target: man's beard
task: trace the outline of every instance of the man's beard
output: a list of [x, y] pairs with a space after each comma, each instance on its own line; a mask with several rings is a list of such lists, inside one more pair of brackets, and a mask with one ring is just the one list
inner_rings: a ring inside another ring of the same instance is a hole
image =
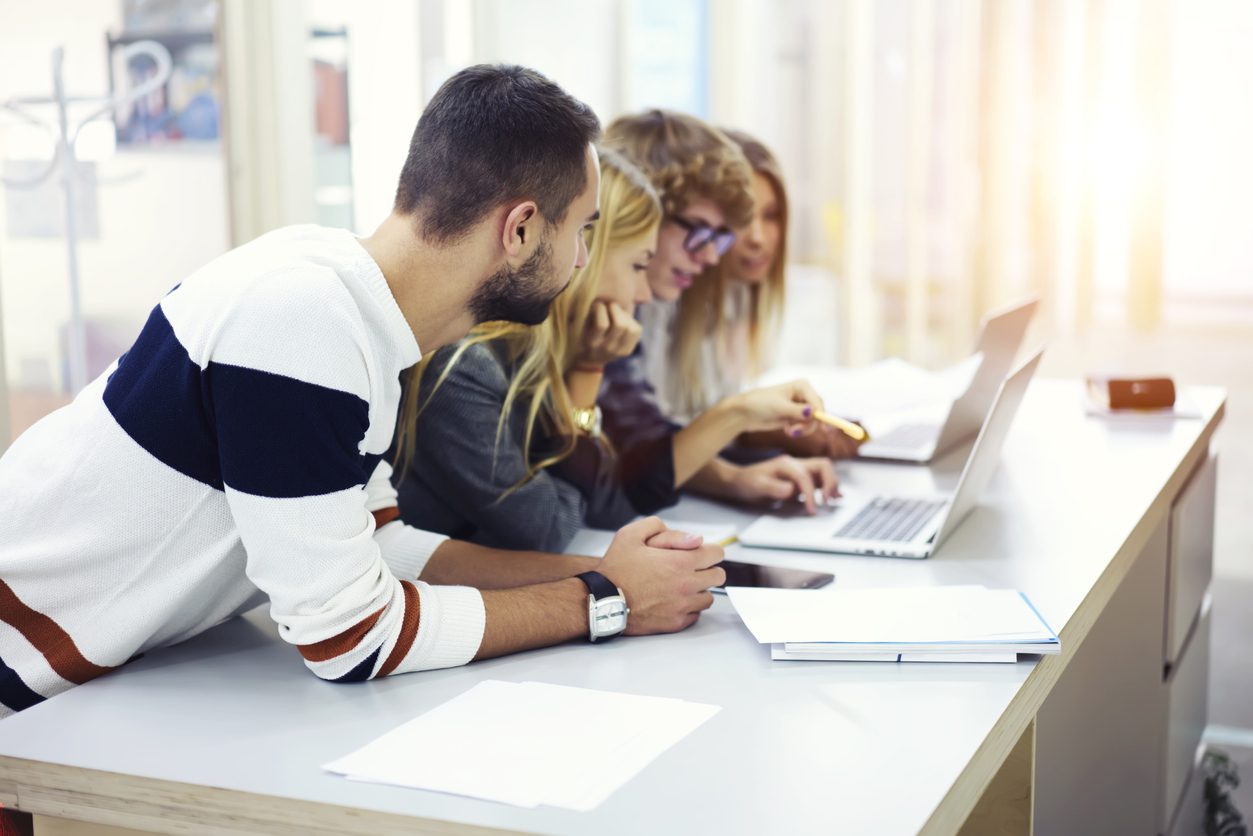
[[485, 281], [470, 301], [470, 310], [476, 322], [505, 321], [528, 325], [538, 325], [546, 319], [552, 302], [564, 289], [564, 285], [553, 293], [546, 288], [546, 280], [553, 274], [551, 245], [542, 241], [534, 253], [518, 268], [503, 267]]

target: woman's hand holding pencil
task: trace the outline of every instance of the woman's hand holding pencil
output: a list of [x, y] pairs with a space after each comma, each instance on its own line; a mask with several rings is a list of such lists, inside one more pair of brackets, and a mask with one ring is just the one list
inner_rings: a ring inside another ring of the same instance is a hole
[[869, 439], [867, 431], [861, 425], [826, 412], [821, 398], [807, 380], [797, 380], [789, 383], [749, 391], [735, 397], [747, 423], [744, 431], [783, 430], [795, 438], [813, 431], [816, 421], [838, 430], [853, 441], [861, 443]]
[[748, 391], [727, 399], [741, 417], [741, 432], [782, 430], [790, 436], [797, 438], [812, 431], [816, 425], [816, 415], [824, 409], [822, 399], [806, 380], [797, 380], [787, 383]]
[[866, 442], [869, 438], [868, 432], [859, 424], [854, 423], [820, 410], [815, 413], [814, 417], [819, 421], [838, 430], [856, 442]]

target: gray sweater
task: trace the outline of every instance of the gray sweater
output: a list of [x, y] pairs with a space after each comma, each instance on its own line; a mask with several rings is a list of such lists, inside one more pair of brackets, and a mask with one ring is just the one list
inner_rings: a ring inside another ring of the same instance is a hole
[[[595, 440], [580, 435], [574, 456], [539, 473], [501, 499], [525, 474], [525, 404], [516, 404], [498, 440], [497, 427], [510, 379], [504, 360], [496, 348], [480, 343], [466, 350], [428, 403], [431, 389], [456, 347], [439, 350], [424, 376], [419, 403], [427, 403], [419, 418], [412, 466], [397, 475], [400, 513], [407, 524], [498, 548], [561, 551], [582, 526], [616, 529], [638, 515], [619, 479], [615, 457]], [[542, 422], [534, 429], [532, 459], [539, 460], [560, 446], [560, 440], [545, 436]]]

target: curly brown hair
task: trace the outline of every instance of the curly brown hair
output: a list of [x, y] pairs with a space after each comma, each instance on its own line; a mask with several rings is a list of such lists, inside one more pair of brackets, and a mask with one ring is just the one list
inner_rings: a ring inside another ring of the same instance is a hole
[[668, 216], [679, 214], [696, 199], [708, 199], [718, 206], [726, 216], [727, 224], [736, 229], [751, 222], [753, 212], [752, 169], [741, 149], [720, 130], [691, 115], [660, 109], [653, 109], [638, 114], [621, 117], [610, 123], [603, 136], [602, 144], [623, 154], [645, 172], [661, 196], [664, 212]]

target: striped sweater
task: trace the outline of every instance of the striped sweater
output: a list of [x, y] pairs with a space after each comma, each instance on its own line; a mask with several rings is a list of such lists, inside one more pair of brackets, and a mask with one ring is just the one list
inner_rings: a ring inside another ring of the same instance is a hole
[[391, 443], [400, 397], [399, 374], [419, 359], [419, 348], [378, 267], [349, 232], [304, 226], [278, 230], [218, 258], [182, 282], [156, 306], [132, 348], [68, 405], [26, 431], [0, 460], [0, 718], [106, 672], [149, 649], [183, 641], [266, 600], [283, 639], [296, 646], [308, 667], [322, 679], [349, 681], [467, 663], [479, 649], [485, 623], [481, 594], [466, 587], [434, 587], [415, 580], [442, 537], [390, 521], [396, 496], [383, 455]]

